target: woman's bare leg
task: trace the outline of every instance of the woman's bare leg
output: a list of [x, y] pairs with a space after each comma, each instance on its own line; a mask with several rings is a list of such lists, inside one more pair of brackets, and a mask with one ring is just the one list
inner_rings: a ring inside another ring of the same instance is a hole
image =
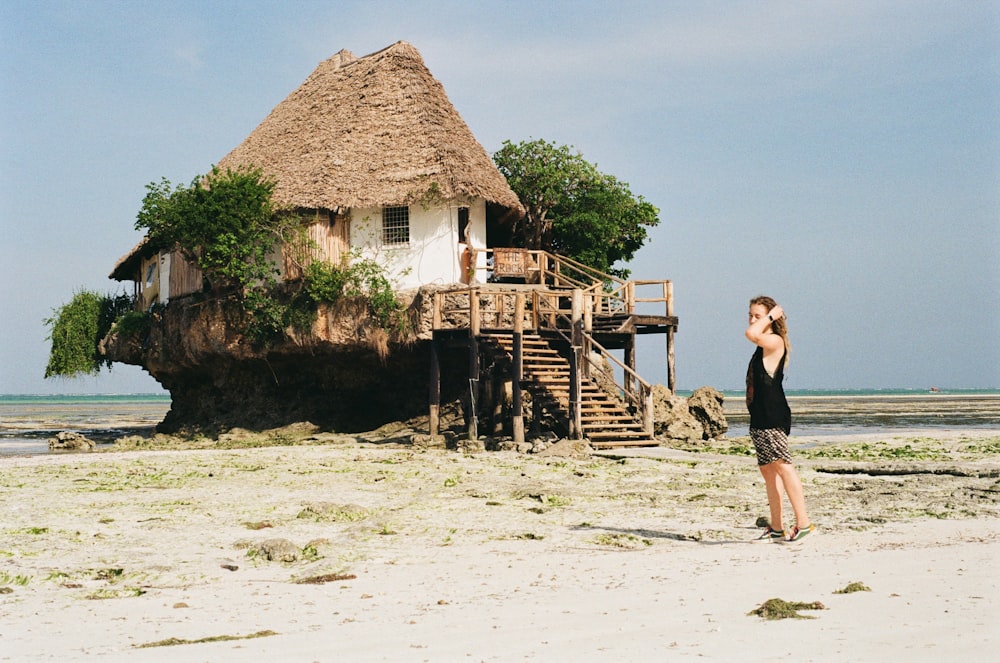
[[782, 497], [782, 479], [776, 468], [777, 463], [773, 462], [767, 465], [759, 466], [760, 471], [765, 481], [766, 488], [770, 512], [770, 518], [771, 528], [775, 530], [783, 530], [782, 515], [783, 502]]
[[804, 529], [810, 525], [810, 520], [806, 508], [803, 488], [799, 477], [793, 465], [787, 462], [779, 460], [769, 465], [776, 466], [775, 471], [784, 487], [795, 516], [797, 528]]

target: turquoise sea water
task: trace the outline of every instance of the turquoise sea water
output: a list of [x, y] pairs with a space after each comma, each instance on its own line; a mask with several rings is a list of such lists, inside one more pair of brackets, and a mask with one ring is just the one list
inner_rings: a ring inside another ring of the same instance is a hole
[[[865, 390], [800, 390], [787, 392], [792, 414], [792, 436], [817, 437], [848, 434], [899, 433], [943, 429], [1000, 432], [1000, 390], [869, 389]], [[728, 436], [748, 435], [749, 416], [746, 410], [744, 391], [725, 393], [724, 409], [729, 427]]]
[[105, 394], [101, 395], [0, 395], [0, 455], [48, 453], [48, 439], [60, 431], [78, 431], [99, 442], [109, 442], [125, 434], [149, 432], [163, 419], [170, 407], [169, 395], [133, 394]]
[[[988, 390], [867, 389], [863, 390], [800, 390], [787, 392], [793, 413], [793, 436], [823, 437], [848, 434], [903, 433], [931, 429], [965, 430], [1000, 435], [1000, 389]], [[150, 433], [170, 408], [170, 396], [158, 394], [106, 394], [102, 395], [0, 395], [0, 455], [49, 453], [47, 440], [60, 430], [78, 431], [101, 443], [132, 433]], [[730, 437], [747, 435], [748, 420], [742, 391], [726, 391], [724, 405]]]

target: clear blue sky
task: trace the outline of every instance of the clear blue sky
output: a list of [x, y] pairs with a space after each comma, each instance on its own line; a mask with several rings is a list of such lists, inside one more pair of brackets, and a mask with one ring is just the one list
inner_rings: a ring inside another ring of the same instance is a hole
[[[752, 347], [743, 337], [748, 298], [761, 292], [774, 296], [788, 311], [794, 352], [787, 379], [789, 388], [1000, 388], [1000, 2], [940, 1], [558, 2], [346, 2], [133, 2], [0, 0], [0, 393], [149, 392], [159, 386], [140, 370], [119, 365], [95, 379], [42, 380], [49, 349], [43, 319], [81, 287], [111, 293], [110, 268], [140, 238], [132, 226], [147, 184], [162, 177], [184, 184], [222, 158], [322, 61], [344, 47], [361, 56], [403, 39], [416, 46], [477, 138], [491, 154], [506, 140], [540, 138], [570, 145], [661, 209], [661, 224], [631, 266], [635, 277], [673, 279], [680, 325], [676, 348], [679, 387], [739, 388]], [[654, 382], [665, 382], [660, 338], [640, 349], [641, 372]]]

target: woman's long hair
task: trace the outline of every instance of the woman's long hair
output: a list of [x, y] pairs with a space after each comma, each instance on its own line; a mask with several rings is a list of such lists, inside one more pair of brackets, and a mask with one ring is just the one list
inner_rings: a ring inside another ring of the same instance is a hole
[[[788, 335], [787, 322], [787, 315], [779, 319], [771, 322], [771, 329], [783, 339], [786, 355], [791, 354], [791, 347]], [[768, 296], [761, 295], [750, 300], [750, 306], [759, 305], [763, 306], [769, 311], [775, 307], [777, 303], [774, 299]]]

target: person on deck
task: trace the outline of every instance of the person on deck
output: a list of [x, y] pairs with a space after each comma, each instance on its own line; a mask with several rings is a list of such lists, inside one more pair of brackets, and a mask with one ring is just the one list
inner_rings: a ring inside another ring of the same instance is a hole
[[[807, 513], [803, 489], [800, 479], [792, 463], [788, 445], [791, 423], [791, 413], [782, 385], [784, 370], [790, 349], [784, 311], [771, 297], [759, 296], [750, 301], [748, 326], [745, 333], [747, 339], [757, 346], [748, 366], [746, 381], [746, 401], [750, 416], [749, 433], [755, 447], [759, 469], [765, 481], [770, 511], [770, 522], [761, 538], [777, 543], [798, 542], [816, 530]], [[795, 525], [788, 534], [784, 529], [782, 515], [783, 493], [787, 495], [795, 516]]]

